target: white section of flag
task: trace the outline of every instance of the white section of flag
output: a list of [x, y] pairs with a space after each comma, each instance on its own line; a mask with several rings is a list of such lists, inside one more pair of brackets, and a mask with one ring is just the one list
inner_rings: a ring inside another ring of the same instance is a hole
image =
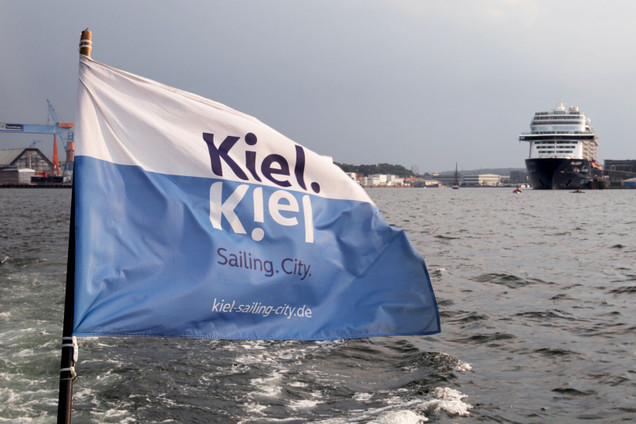
[[[85, 56], [81, 56], [79, 77], [84, 89], [79, 91], [77, 127], [77, 156], [83, 155], [122, 165], [138, 166], [147, 171], [165, 174], [207, 178], [220, 178], [212, 173], [207, 145], [201, 136], [204, 132], [213, 134], [217, 146], [228, 136], [244, 136], [248, 131], [258, 136], [257, 146], [248, 146], [244, 143], [236, 143], [230, 153], [237, 163], [244, 163], [246, 150], [256, 151], [257, 169], [265, 157], [272, 154], [282, 155], [290, 163], [292, 177], [288, 179], [292, 185], [287, 189], [307, 192], [327, 198], [355, 200], [372, 203], [366, 192], [328, 159], [305, 148], [305, 168], [306, 188], [300, 187], [293, 174], [296, 143], [256, 119], [221, 104], [97, 62]], [[243, 181], [224, 166], [223, 179], [279, 187], [271, 181]], [[316, 193], [308, 188], [312, 182], [320, 183], [320, 192]]]

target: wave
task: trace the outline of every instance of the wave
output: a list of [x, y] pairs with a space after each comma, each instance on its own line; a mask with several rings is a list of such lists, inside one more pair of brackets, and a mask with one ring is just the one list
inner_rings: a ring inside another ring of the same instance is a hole
[[510, 288], [518, 288], [536, 284], [551, 284], [537, 278], [522, 278], [512, 274], [500, 273], [488, 273], [470, 278], [476, 282], [504, 285]]
[[453, 340], [454, 342], [462, 344], [474, 344], [476, 345], [487, 344], [492, 347], [499, 346], [505, 344], [509, 341], [518, 338], [514, 335], [509, 333], [501, 332], [494, 332], [492, 333], [482, 333], [476, 334], [466, 337], [458, 338]]
[[574, 315], [557, 309], [542, 311], [535, 311], [519, 312], [513, 316], [526, 318], [544, 322], [554, 319], [558, 319], [572, 321], [577, 319]]
[[608, 293], [617, 294], [631, 294], [636, 293], [636, 286], [622, 286], [608, 291]]

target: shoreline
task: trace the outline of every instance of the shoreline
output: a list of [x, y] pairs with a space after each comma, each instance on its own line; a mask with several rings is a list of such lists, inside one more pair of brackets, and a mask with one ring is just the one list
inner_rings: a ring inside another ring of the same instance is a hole
[[33, 189], [40, 188], [72, 188], [72, 184], [63, 183], [61, 184], [8, 184], [0, 185], [0, 189], [9, 188], [35, 188]]

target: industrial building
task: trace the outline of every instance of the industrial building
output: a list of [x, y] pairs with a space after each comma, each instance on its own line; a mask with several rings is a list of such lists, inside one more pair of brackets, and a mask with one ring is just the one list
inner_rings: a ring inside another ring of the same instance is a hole
[[451, 186], [457, 178], [458, 183], [463, 186], [463, 178], [461, 174], [458, 174], [457, 177], [453, 174], [433, 174], [433, 178], [440, 184], [446, 186]]
[[16, 148], [14, 149], [0, 150], [0, 185], [11, 185], [48, 184], [59, 184], [63, 182], [63, 177], [54, 175], [50, 175], [54, 168], [54, 164], [37, 148]]
[[482, 186], [497, 186], [501, 185], [501, 176], [494, 174], [473, 174], [471, 175], [464, 175], [462, 184], [466, 186], [475, 186], [473, 187]]
[[457, 177], [453, 174], [440, 174], [433, 177], [443, 185], [447, 186], [451, 186], [457, 178], [457, 180], [461, 187], [476, 187], [497, 186], [501, 185], [502, 176], [494, 174], [463, 174], [465, 175], [458, 174]]
[[37, 172], [50, 172], [54, 164], [37, 148], [13, 148], [15, 149], [0, 150], [0, 169], [5, 168], [24, 168], [31, 169]]
[[[49, 186], [56, 184], [70, 183], [73, 174], [74, 156], [74, 143], [73, 122], [59, 122], [51, 102], [47, 99], [49, 114], [53, 123], [42, 124], [0, 123], [0, 134], [48, 134], [53, 136], [53, 157], [50, 161], [40, 150], [34, 147], [39, 140], [34, 141], [29, 147], [4, 150], [0, 150], [0, 185], [6, 186], [32, 184]], [[57, 145], [58, 140], [63, 144], [66, 155], [66, 161], [59, 161]], [[33, 171], [30, 182], [26, 182]]]
[[[626, 186], [631, 187], [631, 182], [629, 180], [636, 178], [636, 160], [604, 160], [604, 174], [608, 176], [611, 188], [617, 188]], [[626, 181], [629, 184], [625, 184]]]

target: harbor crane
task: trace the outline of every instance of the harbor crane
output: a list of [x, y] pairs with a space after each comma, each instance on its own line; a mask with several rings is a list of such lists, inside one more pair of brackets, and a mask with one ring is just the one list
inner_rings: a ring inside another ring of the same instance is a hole
[[54, 173], [59, 176], [60, 171], [57, 148], [57, 139], [59, 138], [64, 145], [66, 156], [66, 160], [63, 171], [61, 172], [64, 179], [70, 179], [73, 173], [74, 155], [74, 142], [73, 123], [67, 122], [59, 122], [51, 102], [47, 98], [48, 109], [50, 117], [54, 123], [45, 125], [32, 124], [0, 123], [0, 133], [42, 134], [52, 134], [54, 137], [53, 159], [54, 169]]

